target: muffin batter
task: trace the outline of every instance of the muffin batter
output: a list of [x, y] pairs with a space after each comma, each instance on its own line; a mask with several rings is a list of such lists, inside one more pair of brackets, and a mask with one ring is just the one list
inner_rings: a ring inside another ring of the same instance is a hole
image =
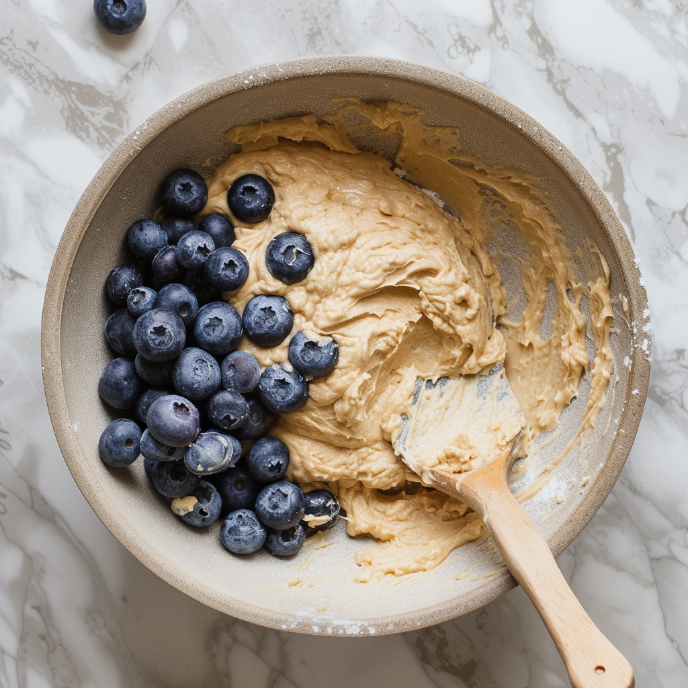
[[[311, 115], [234, 128], [226, 136], [242, 149], [214, 170], [204, 214], [218, 212], [231, 217], [226, 200], [227, 187], [239, 176], [252, 172], [263, 176], [272, 183], [277, 198], [270, 217], [259, 225], [243, 226], [237, 222], [235, 247], [244, 252], [250, 264], [249, 279], [239, 291], [225, 296], [240, 312], [251, 297], [262, 292], [286, 297], [295, 313], [294, 331], [303, 330], [312, 338], [332, 336], [340, 346], [340, 363], [330, 375], [311, 381], [309, 402], [299, 412], [281, 417], [270, 433], [284, 441], [292, 452], [289, 477], [306, 487], [326, 486], [337, 494], [346, 512], [350, 536], [368, 534], [380, 541], [357, 551], [362, 580], [387, 573], [402, 574], [437, 567], [455, 547], [481, 536], [483, 524], [466, 506], [441, 493], [427, 490], [396, 456], [390, 442], [412, 395], [416, 378], [472, 374], [501, 361], [526, 419], [523, 454], [534, 451], [536, 437], [556, 427], [560, 413], [576, 394], [581, 377], [589, 366], [581, 301], [587, 291], [591, 297], [591, 324], [598, 352], [592, 367], [592, 384], [582, 434], [592, 428], [601, 409], [613, 366], [608, 331], [613, 317], [608, 289], [609, 271], [600, 252], [587, 251], [601, 266], [600, 277], [591, 285], [582, 284], [574, 270], [564, 237], [532, 180], [509, 170], [490, 169], [460, 152], [457, 130], [423, 126], [421, 110], [394, 103], [366, 104], [351, 100], [335, 115], [320, 121]], [[276, 234], [288, 231], [304, 234], [315, 251], [315, 267], [304, 281], [288, 286], [272, 277], [265, 264], [265, 248]], [[507, 300], [500, 274], [484, 247], [500, 225], [517, 235], [524, 250], [517, 259], [527, 305], [519, 319], [507, 319]], [[372, 126], [398, 145], [394, 166], [382, 156], [360, 151], [353, 142]], [[287, 361], [288, 340], [272, 350], [258, 347], [244, 338], [240, 347], [254, 354], [262, 366]], [[557, 310], [548, 339], [538, 336], [550, 283], [555, 291]], [[446, 212], [439, 197], [458, 215]]]

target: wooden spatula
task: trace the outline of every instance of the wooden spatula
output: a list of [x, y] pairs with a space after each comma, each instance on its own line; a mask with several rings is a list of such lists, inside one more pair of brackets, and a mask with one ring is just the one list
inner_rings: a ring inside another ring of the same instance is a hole
[[417, 381], [413, 402], [394, 441], [395, 448], [409, 468], [418, 474], [424, 483], [457, 498], [471, 507], [481, 518], [490, 532], [508, 568], [529, 597], [543, 620], [563, 659], [574, 688], [633, 688], [634, 674], [630, 664], [593, 623], [566, 582], [546, 542], [532, 524], [508, 488], [507, 473], [524, 421], [520, 407], [508, 384], [502, 367], [498, 364], [486, 374]]

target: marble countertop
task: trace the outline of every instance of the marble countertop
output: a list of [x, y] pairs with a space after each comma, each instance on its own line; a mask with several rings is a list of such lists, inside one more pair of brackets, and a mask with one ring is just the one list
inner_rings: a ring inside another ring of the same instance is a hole
[[98, 28], [87, 0], [0, 0], [0, 688], [98, 687], [345, 688], [427, 687], [538, 688], [569, 686], [562, 661], [525, 594], [518, 588], [486, 607], [451, 622], [404, 635], [359, 639], [329, 639], [276, 632], [226, 617], [177, 592], [144, 568], [105, 529], [79, 492], [64, 463], [52, 431], [43, 394], [40, 361], [40, 315], [47, 276], [60, 235], [77, 200], [104, 160], [130, 130], [169, 100], [213, 77], [262, 63], [321, 54], [364, 54], [400, 58], [455, 72], [481, 83], [529, 113], [566, 144], [590, 171], [618, 213], [638, 254], [650, 300], [654, 330], [654, 361], [649, 395], [637, 440], [617, 485], [590, 524], [557, 561], [592, 618], [634, 665], [638, 687], [680, 688], [688, 685], [688, 161], [688, 7], [684, 0], [518, 0], [367, 0], [295, 0], [211, 2], [151, 0], [142, 29], [130, 37], [112, 37]]

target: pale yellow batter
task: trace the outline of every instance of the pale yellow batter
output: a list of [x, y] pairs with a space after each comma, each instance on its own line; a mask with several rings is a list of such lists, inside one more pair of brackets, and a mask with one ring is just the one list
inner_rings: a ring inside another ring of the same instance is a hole
[[[598, 350], [592, 370], [593, 384], [583, 433], [595, 424], [613, 365], [608, 343], [612, 314], [608, 290], [608, 270], [601, 254], [602, 277], [587, 287], [576, 277], [563, 235], [531, 181], [508, 170], [492, 170], [461, 154], [456, 130], [423, 126], [419, 109], [393, 103], [366, 104], [349, 100], [336, 115], [321, 122], [311, 115], [232, 129], [227, 136], [242, 149], [217, 168], [209, 185], [209, 199], [203, 213], [229, 213], [225, 192], [234, 179], [249, 172], [265, 176], [275, 188], [276, 200], [269, 219], [255, 226], [237, 226], [235, 247], [244, 252], [251, 266], [248, 281], [237, 293], [225, 295], [240, 312], [251, 297], [262, 292], [287, 297], [295, 315], [294, 332], [302, 329], [313, 337], [332, 336], [340, 346], [339, 365], [330, 375], [310, 382], [310, 399], [301, 411], [281, 417], [270, 433], [286, 442], [291, 452], [290, 478], [306, 486], [327, 484], [337, 494], [347, 513], [349, 535], [369, 534], [379, 540], [357, 552], [363, 579], [388, 573], [401, 574], [434, 568], [456, 547], [481, 535], [482, 523], [464, 505], [436, 491], [427, 491], [395, 455], [390, 440], [411, 397], [416, 378], [474, 373], [501, 361], [526, 418], [525, 452], [540, 434], [556, 427], [560, 412], [576, 394], [581, 377], [589, 364], [580, 298], [587, 291], [595, 305], [592, 325]], [[528, 303], [518, 323], [505, 320], [506, 296], [499, 273], [485, 249], [497, 216], [510, 221], [527, 250], [519, 266]], [[288, 287], [271, 276], [265, 265], [265, 248], [275, 235], [288, 230], [303, 233], [311, 243], [316, 261], [306, 280]], [[359, 151], [344, 133], [343, 122], [353, 112], [401, 142], [395, 168], [384, 158]], [[558, 304], [551, 337], [544, 341], [538, 335], [549, 283], [554, 285]], [[262, 366], [287, 360], [288, 341], [273, 349], [261, 349], [244, 339], [240, 347], [252, 352]], [[432, 190], [459, 213], [460, 220], [443, 210], [423, 188]]]

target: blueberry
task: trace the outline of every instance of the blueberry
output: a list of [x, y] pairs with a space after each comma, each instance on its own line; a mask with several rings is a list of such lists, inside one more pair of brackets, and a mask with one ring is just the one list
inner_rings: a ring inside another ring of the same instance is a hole
[[241, 446], [235, 438], [213, 431], [200, 434], [191, 446], [185, 452], [185, 464], [190, 471], [198, 475], [209, 475], [221, 472], [236, 464], [241, 454]]
[[199, 222], [198, 229], [210, 235], [215, 244], [216, 248], [227, 247], [232, 245], [235, 240], [235, 235], [234, 228], [230, 220], [224, 216], [219, 214], [210, 214], [203, 217]]
[[246, 281], [249, 271], [249, 264], [243, 253], [232, 247], [222, 247], [217, 249], [210, 255], [205, 264], [204, 270], [209, 283], [224, 292], [233, 291], [240, 288]]
[[121, 264], [114, 268], [109, 274], [106, 280], [106, 292], [109, 298], [115, 303], [119, 305], [126, 305], [128, 295], [131, 290], [142, 285], [143, 281], [141, 273], [138, 268], [133, 265], [127, 264]]
[[151, 388], [145, 391], [139, 398], [136, 403], [135, 409], [137, 417], [144, 423], [146, 423], [147, 414], [151, 404], [158, 398], [174, 393], [165, 389]]
[[221, 355], [229, 353], [239, 344], [243, 331], [243, 325], [241, 317], [231, 305], [223, 302], [212, 302], [202, 307], [198, 313], [193, 330], [196, 343], [205, 350], [215, 355]]
[[230, 390], [234, 390], [242, 394], [251, 392], [257, 387], [261, 373], [259, 364], [253, 355], [244, 351], [236, 351], [231, 353], [223, 359], [221, 366], [222, 378], [222, 383], [224, 388]]
[[178, 262], [187, 269], [197, 269], [202, 268], [209, 257], [215, 249], [214, 243], [211, 237], [203, 231], [195, 230], [186, 234], [180, 239], [175, 248]]
[[154, 276], [159, 283], [170, 283], [179, 277], [182, 273], [182, 268], [177, 260], [176, 254], [176, 250], [174, 246], [167, 246], [159, 250], [152, 262], [151, 269]]
[[274, 421], [274, 416], [261, 402], [255, 395], [252, 394], [245, 397], [249, 407], [249, 417], [243, 426], [234, 431], [235, 436], [241, 440], [257, 439], [265, 434]]
[[181, 217], [171, 217], [164, 220], [161, 225], [167, 235], [169, 245], [176, 245], [181, 237], [185, 234], [196, 229], [196, 225], [193, 219]]
[[208, 282], [203, 269], [197, 270], [188, 270], [182, 280], [184, 284], [190, 288], [197, 297], [199, 304], [205, 304], [214, 299], [219, 295], [219, 291]]
[[146, 15], [146, 5], [145, 0], [94, 0], [94, 11], [97, 19], [103, 28], [110, 33], [120, 35], [132, 33], [141, 25]]
[[140, 451], [141, 429], [134, 421], [126, 419], [119, 419], [110, 423], [105, 429], [101, 435], [98, 446], [101, 459], [110, 466], [117, 468], [129, 466], [138, 458]]
[[272, 209], [275, 199], [274, 189], [268, 180], [256, 174], [247, 174], [235, 180], [230, 187], [227, 193], [227, 198], [229, 209], [236, 218], [245, 223], [254, 224], [261, 222], [268, 218]]
[[176, 313], [162, 309], [157, 308], [143, 314], [137, 321], [133, 333], [135, 346], [141, 356], [151, 361], [160, 362], [172, 360], [180, 354], [186, 342], [186, 330], [182, 320]]
[[284, 283], [290, 285], [302, 281], [312, 269], [315, 261], [311, 246], [304, 235], [292, 232], [285, 232], [277, 235], [270, 241], [266, 251], [266, 264], [272, 276]]
[[141, 382], [136, 373], [134, 362], [127, 358], [116, 358], [107, 365], [99, 381], [98, 391], [102, 399], [110, 406], [117, 409], [125, 409], [133, 407], [141, 392]]
[[177, 395], [168, 395], [158, 399], [150, 406], [147, 416], [147, 423], [149, 431], [154, 438], [166, 445], [173, 447], [189, 446], [196, 438], [200, 430], [200, 416], [197, 409], [189, 400]]
[[206, 481], [202, 481], [188, 496], [174, 499], [171, 504], [172, 511], [188, 524], [197, 527], [204, 527], [209, 525], [219, 518], [221, 507], [221, 499], [215, 487]]
[[283, 557], [292, 556], [300, 551], [305, 541], [305, 533], [301, 524], [294, 527], [282, 530], [269, 530], [267, 536], [265, 544], [267, 548], [273, 555]]
[[208, 401], [207, 412], [210, 419], [216, 426], [226, 431], [230, 431], [240, 427], [245, 424], [248, 419], [249, 413], [249, 408], [248, 404], [242, 395], [237, 392], [223, 389], [214, 394]]
[[263, 488], [256, 499], [255, 511], [260, 521], [266, 526], [275, 530], [283, 530], [296, 526], [301, 520], [305, 512], [305, 496], [298, 486], [285, 480], [269, 484]]
[[143, 461], [143, 465], [145, 473], [148, 479], [152, 481], [152, 470], [156, 462], [144, 457]]
[[172, 381], [175, 388], [180, 394], [193, 401], [202, 401], [208, 398], [221, 387], [221, 374], [219, 365], [213, 356], [200, 348], [190, 347], [182, 352], [174, 366], [172, 376]]
[[250, 475], [256, 480], [262, 483], [270, 483], [283, 478], [289, 464], [289, 451], [286, 445], [277, 438], [265, 437], [260, 439], [251, 446], [246, 458], [246, 465]]
[[161, 198], [164, 209], [171, 214], [183, 216], [192, 216], [199, 212], [205, 205], [208, 195], [206, 181], [196, 172], [189, 169], [178, 169], [166, 177], [161, 186]]
[[303, 519], [303, 524], [307, 535], [332, 528], [338, 521], [340, 513], [340, 505], [337, 499], [329, 490], [319, 489], [304, 494], [306, 506], [305, 507], [305, 515]]
[[151, 310], [155, 307], [155, 303], [157, 299], [157, 292], [152, 288], [145, 286], [134, 287], [130, 292], [126, 300], [127, 308], [132, 316], [136, 318]]
[[154, 486], [159, 493], [168, 498], [178, 498], [187, 496], [195, 490], [199, 485], [201, 481], [199, 477], [188, 471], [183, 462], [167, 462], [159, 461], [153, 467], [151, 473], [151, 479]]
[[166, 233], [163, 231], [160, 225], [151, 220], [145, 219], [140, 219], [133, 223], [127, 231], [127, 242], [132, 252], [138, 257], [143, 258], [151, 259], [163, 248], [168, 244]]
[[141, 452], [147, 461], [179, 461], [184, 458], [186, 447], [171, 447], [160, 442], [153, 437], [147, 428], [141, 438]]
[[136, 371], [140, 378], [149, 384], [157, 386], [164, 386], [170, 384], [174, 360], [159, 362], [151, 361], [141, 356], [141, 354], [137, 354], [135, 360], [135, 365]]
[[223, 504], [223, 512], [233, 511], [237, 509], [253, 509], [257, 497], [261, 489], [261, 485], [254, 480], [243, 465], [240, 464], [213, 477], [213, 482], [221, 496]]
[[108, 318], [105, 325], [104, 332], [108, 344], [119, 354], [132, 357], [136, 355], [136, 349], [134, 345], [133, 332], [136, 321], [126, 308], [119, 309]]
[[329, 374], [336, 366], [339, 360], [339, 345], [330, 337], [325, 337], [319, 341], [314, 341], [308, 338], [302, 331], [298, 331], [293, 337], [289, 346], [289, 359], [294, 368], [304, 375], [318, 377]]
[[289, 334], [293, 325], [293, 315], [288, 301], [283, 297], [276, 295], [266, 295], [262, 294], [253, 297], [245, 306], [242, 318], [245, 331], [250, 340], [261, 347], [272, 347], [281, 343]]
[[189, 288], [182, 284], [175, 283], [167, 285], [160, 290], [156, 304], [156, 308], [172, 311], [178, 315], [186, 327], [190, 327], [194, 322], [198, 313], [198, 302], [197, 298]]
[[220, 536], [223, 546], [231, 552], [238, 554], [250, 554], [260, 549], [266, 540], [266, 531], [257, 518], [255, 513], [247, 509], [240, 509], [229, 514], [223, 521], [220, 532]]
[[214, 428], [213, 428], [206, 431], [207, 434], [214, 434], [221, 435], [228, 443], [228, 453], [231, 454], [230, 460], [228, 468], [234, 468], [241, 457], [243, 451], [241, 444], [237, 438], [224, 432], [221, 432]]
[[262, 374], [258, 386], [258, 393], [263, 404], [269, 409], [276, 413], [286, 414], [296, 412], [305, 405], [309, 397], [309, 385], [302, 375], [289, 364], [275, 364], [265, 369]]

